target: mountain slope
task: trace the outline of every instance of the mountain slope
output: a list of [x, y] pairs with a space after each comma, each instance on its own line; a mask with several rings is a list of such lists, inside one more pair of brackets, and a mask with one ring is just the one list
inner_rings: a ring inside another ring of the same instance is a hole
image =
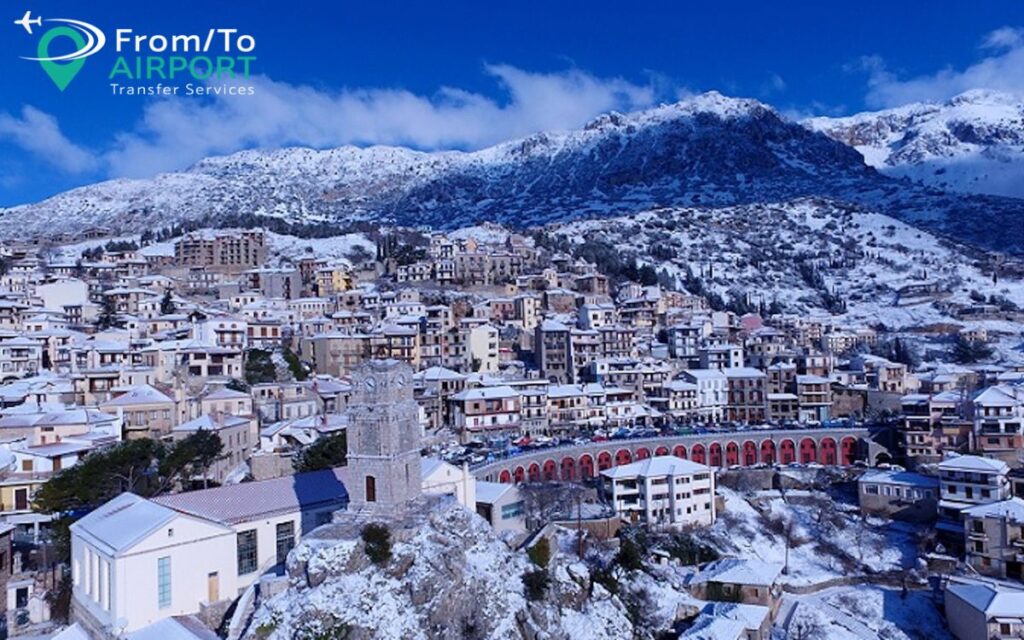
[[863, 113], [843, 118], [813, 118], [803, 122], [811, 129], [822, 132], [860, 151], [868, 164], [888, 175], [909, 178], [935, 187], [962, 192], [1024, 197], [1024, 99], [1006, 94], [986, 91], [970, 91], [943, 103], [919, 103], [882, 111]]
[[[605, 114], [578, 131], [539, 134], [472, 153], [425, 153], [385, 146], [362, 149], [250, 151], [203, 161], [186, 171], [145, 180], [107, 182], [73, 190], [37, 204], [0, 212], [0, 237], [19, 237], [101, 226], [127, 231], [164, 226], [179, 220], [199, 220], [208, 225], [238, 213], [335, 223], [359, 220], [451, 229], [488, 220], [523, 227], [551, 222], [629, 213], [662, 206], [720, 206], [818, 196], [862, 205], [987, 248], [1024, 253], [1024, 201], [987, 196], [957, 195], [899, 182], [876, 173], [851, 147], [783, 118], [764, 104], [711, 93], [634, 114]], [[1021, 229], [1021, 234], [1005, 234], [1006, 229]]]
[[837, 313], [853, 324], [881, 324], [897, 329], [950, 321], [949, 304], [971, 305], [973, 299], [994, 297], [1024, 308], [1024, 282], [1014, 277], [991, 278], [991, 264], [959, 246], [889, 217], [840, 202], [809, 198], [782, 203], [737, 205], [718, 208], [668, 208], [611, 218], [547, 225], [543, 234], [553, 246], [589, 257], [613, 250], [617, 257], [633, 257], [690, 290], [695, 291], [694, 281], [704, 295], [719, 296], [725, 301], [746, 300], [755, 308], [778, 303], [785, 312], [802, 314]]

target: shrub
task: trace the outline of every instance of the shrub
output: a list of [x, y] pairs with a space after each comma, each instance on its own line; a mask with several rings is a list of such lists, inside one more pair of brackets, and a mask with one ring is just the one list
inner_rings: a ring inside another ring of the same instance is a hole
[[375, 564], [380, 565], [385, 565], [391, 558], [391, 535], [389, 530], [386, 525], [379, 523], [370, 523], [362, 529], [361, 536], [365, 546], [365, 551], [370, 560]]
[[544, 598], [549, 587], [550, 581], [550, 577], [546, 569], [537, 569], [524, 574], [522, 579], [525, 589], [526, 598], [531, 601], [536, 601]]
[[549, 564], [552, 554], [550, 544], [547, 538], [541, 537], [538, 541], [527, 550], [527, 555], [534, 565], [541, 568], [546, 568]]
[[616, 557], [616, 562], [624, 569], [628, 571], [639, 570], [643, 568], [643, 555], [638, 545], [631, 539], [627, 537], [623, 537], [620, 544], [620, 548]]

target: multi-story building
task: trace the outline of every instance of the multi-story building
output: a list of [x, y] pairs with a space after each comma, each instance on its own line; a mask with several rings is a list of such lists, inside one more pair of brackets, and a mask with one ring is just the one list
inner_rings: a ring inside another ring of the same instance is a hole
[[259, 230], [244, 231], [210, 230], [203, 230], [187, 234], [175, 242], [175, 261], [179, 266], [192, 267], [200, 267], [236, 273], [262, 265], [266, 258], [265, 234]]
[[912, 465], [938, 462], [946, 452], [956, 452], [966, 445], [971, 428], [962, 429], [960, 417], [962, 412], [963, 400], [962, 395], [954, 392], [942, 392], [934, 394], [909, 394], [901, 398], [903, 421], [899, 435], [901, 447], [904, 451], [908, 462]]
[[228, 475], [242, 464], [249, 461], [254, 450], [259, 443], [255, 419], [248, 416], [236, 416], [219, 412], [207, 414], [171, 428], [171, 435], [174, 440], [181, 440], [200, 431], [215, 433], [223, 445], [221, 455], [202, 476], [192, 477], [192, 481], [211, 481], [217, 484], [223, 484]]
[[571, 337], [572, 331], [566, 324], [552, 320], [544, 320], [537, 325], [535, 340], [535, 351], [536, 363], [543, 377], [555, 382], [563, 383], [576, 381], [578, 372], [574, 369], [573, 344]]
[[752, 422], [764, 422], [767, 418], [767, 375], [757, 369], [740, 367], [722, 370], [726, 378], [728, 391], [727, 402], [725, 409], [725, 419], [733, 421]]
[[812, 375], [797, 375], [795, 381], [795, 390], [799, 404], [799, 418], [801, 422], [821, 422], [828, 420], [832, 403], [831, 381], [826, 378]]
[[480, 435], [518, 434], [520, 427], [520, 416], [521, 400], [518, 392], [510, 386], [497, 386], [466, 389], [450, 397], [453, 427], [465, 441]]
[[666, 381], [656, 394], [648, 398], [648, 402], [662, 413], [679, 420], [688, 421], [695, 419], [699, 415], [698, 392], [698, 384], [680, 379]]
[[963, 527], [963, 511], [972, 507], [998, 502], [1008, 499], [1011, 494], [1008, 465], [1000, 460], [971, 455], [949, 457], [937, 465], [940, 482], [940, 502], [938, 506], [939, 521], [937, 527], [941, 533], [952, 534], [958, 543], [962, 541]]
[[968, 564], [981, 574], [1002, 578], [1024, 580], [1024, 500], [1017, 497], [972, 507], [963, 510], [966, 559]]
[[680, 373], [682, 380], [695, 384], [697, 388], [697, 414], [701, 420], [715, 422], [721, 420], [725, 414], [725, 409], [729, 399], [729, 391], [728, 380], [725, 374], [721, 370], [689, 369]]
[[986, 456], [996, 457], [1010, 463], [1016, 464], [1021, 456], [1021, 452], [1024, 447], [1024, 386], [997, 385], [989, 387], [976, 394], [972, 402], [972, 408], [976, 448]]
[[141, 385], [129, 389], [100, 404], [99, 408], [105, 413], [118, 416], [122, 420], [125, 439], [153, 438], [159, 439], [169, 434], [177, 422], [178, 408], [175, 400], [163, 392], [149, 385]]
[[600, 472], [616, 513], [629, 522], [642, 522], [651, 526], [663, 526], [676, 527], [710, 525], [716, 520], [715, 493], [715, 472], [708, 466], [672, 456], [657, 456], [619, 466]]

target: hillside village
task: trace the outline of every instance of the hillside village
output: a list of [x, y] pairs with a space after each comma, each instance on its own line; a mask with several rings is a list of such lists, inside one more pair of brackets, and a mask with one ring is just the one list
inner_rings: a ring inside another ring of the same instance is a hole
[[662, 210], [513, 231], [493, 224], [443, 232], [366, 225], [331, 237], [298, 237], [260, 228], [162, 228], [124, 237], [101, 230], [0, 244], [0, 577], [8, 637], [273, 640], [289, 638], [875, 638], [1016, 638], [1024, 634], [1024, 293], [1019, 264], [945, 241], [884, 216], [823, 201], [799, 200], [773, 207]]

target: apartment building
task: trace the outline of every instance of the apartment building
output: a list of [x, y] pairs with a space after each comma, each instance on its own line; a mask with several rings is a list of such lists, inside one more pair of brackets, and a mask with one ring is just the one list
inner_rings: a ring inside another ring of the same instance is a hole
[[185, 267], [200, 267], [236, 273], [259, 266], [265, 262], [267, 252], [265, 235], [262, 230], [239, 231], [215, 230], [203, 230], [187, 234], [174, 243], [175, 264]]
[[1002, 578], [1024, 580], [1024, 499], [1014, 497], [1009, 499], [967, 508], [963, 512], [966, 558], [967, 563], [980, 574]]
[[617, 466], [601, 472], [601, 476], [616, 512], [625, 520], [631, 522], [641, 522], [653, 526], [681, 527], [712, 525], [716, 519], [715, 494], [715, 472], [708, 466], [672, 456], [657, 456], [628, 464]]

